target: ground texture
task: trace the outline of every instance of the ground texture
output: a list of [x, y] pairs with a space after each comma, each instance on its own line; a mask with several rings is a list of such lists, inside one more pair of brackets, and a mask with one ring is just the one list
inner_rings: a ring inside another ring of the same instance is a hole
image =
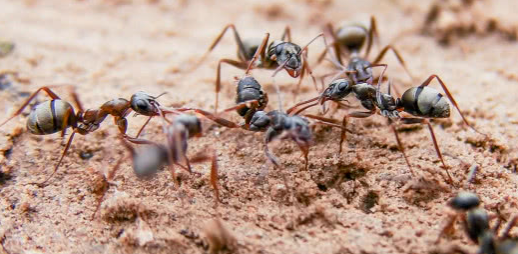
[[[6, 119], [38, 86], [54, 84], [73, 84], [86, 108], [94, 108], [113, 98], [128, 98], [140, 89], [155, 95], [168, 92], [158, 100], [165, 106], [189, 106], [213, 110], [215, 70], [218, 58], [235, 58], [236, 46], [229, 35], [195, 72], [187, 71], [206, 50], [215, 37], [227, 23], [235, 23], [243, 37], [262, 37], [266, 31], [278, 39], [287, 23], [291, 26], [294, 41], [302, 45], [318, 34], [326, 22], [358, 21], [367, 22], [372, 14], [376, 17], [382, 45], [391, 43], [399, 49], [415, 79], [411, 81], [392, 55], [387, 55], [388, 75], [400, 91], [419, 84], [431, 74], [437, 74], [444, 80], [457, 100], [462, 111], [478, 130], [489, 135], [488, 139], [466, 127], [455, 110], [451, 119], [432, 123], [454, 181], [453, 185], [445, 182], [446, 175], [437, 157], [427, 128], [416, 126], [400, 128], [400, 133], [416, 175], [412, 176], [396, 144], [393, 134], [382, 116], [351, 120], [344, 152], [338, 157], [339, 130], [316, 125], [308, 170], [304, 170], [299, 150], [290, 142], [279, 142], [274, 149], [284, 167], [280, 173], [267, 163], [262, 148], [263, 134], [223, 128], [204, 120], [205, 136], [190, 141], [189, 155], [212, 148], [217, 150], [222, 201], [216, 210], [209, 180], [210, 163], [196, 164], [193, 170], [201, 174], [179, 173], [181, 188], [175, 189], [170, 174], [164, 169], [152, 180], [138, 180], [132, 171], [130, 158], [124, 161], [96, 216], [92, 218], [102, 185], [101, 173], [112, 168], [118, 159], [128, 154], [117, 138], [118, 130], [108, 118], [99, 130], [86, 136], [77, 136], [61, 168], [45, 187], [28, 184], [49, 175], [63, 147], [60, 135], [36, 136], [25, 131], [26, 114], [12, 120], [0, 129], [0, 234], [5, 252], [11, 253], [200, 253], [217, 252], [219, 245], [227, 245], [236, 253], [434, 253], [455, 243], [475, 252], [476, 246], [458, 229], [436, 241], [450, 211], [445, 202], [461, 189], [477, 192], [490, 213], [506, 219], [517, 212], [518, 114], [515, 109], [518, 96], [518, 45], [515, 41], [518, 21], [512, 10], [518, 7], [516, 1], [414, 1], [408, 0], [374, 1], [295, 0], [291, 1], [141, 1], [119, 0], [71, 1], [5, 0], [0, 4], [0, 41], [14, 43], [14, 50], [0, 58], [0, 69], [19, 72], [18, 80], [7, 74], [0, 87], [0, 120]], [[223, 67], [222, 107], [233, 106], [235, 89], [234, 76], [244, 73], [229, 67]], [[293, 104], [295, 82], [282, 71], [274, 81], [281, 86], [284, 108]], [[271, 96], [270, 110], [278, 107], [270, 71], [254, 70], [253, 74]], [[153, 120], [142, 137], [162, 142], [160, 121]], [[300, 100], [317, 94], [308, 78], [297, 95]], [[129, 134], [134, 135], [146, 117], [129, 117]], [[310, 47], [311, 64], [322, 49], [322, 43], [318, 41]], [[326, 63], [315, 68], [315, 75], [331, 72], [331, 65]], [[478, 165], [476, 179], [467, 182], [469, 169]], [[59, 87], [54, 90], [65, 99], [70, 100], [68, 89]], [[344, 112], [339, 111], [330, 116], [340, 120]], [[239, 122], [235, 112], [225, 116]], [[288, 186], [284, 184], [282, 175], [286, 175]], [[351, 105], [359, 105], [351, 98]]]

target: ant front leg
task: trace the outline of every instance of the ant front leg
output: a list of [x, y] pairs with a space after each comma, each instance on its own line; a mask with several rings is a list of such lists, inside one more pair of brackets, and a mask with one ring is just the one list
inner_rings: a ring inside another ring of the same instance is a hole
[[448, 89], [442, 80], [435, 74], [433, 74], [418, 87], [423, 87], [428, 86], [433, 79], [436, 78], [445, 92], [448, 98], [452, 103], [459, 113], [464, 123], [474, 131], [487, 137], [487, 135], [478, 131], [472, 126], [469, 123], [462, 113], [457, 103]]
[[376, 58], [372, 63], [374, 65], [378, 64], [383, 58], [387, 51], [390, 50], [394, 53], [398, 61], [404, 69], [405, 71], [412, 81], [414, 80], [413, 76], [412, 75], [408, 69], [405, 62], [399, 52], [391, 45], [387, 45], [382, 49]]
[[41, 87], [33, 93], [30, 96], [14, 114], [6, 120], [0, 124], [0, 127], [11, 120], [15, 117], [22, 113], [26, 107], [37, 95], [40, 91], [44, 91], [52, 100], [57, 100], [61, 98], [53, 92], [48, 86], [43, 86], [45, 87]]
[[436, 151], [439, 158], [448, 177], [450, 183], [453, 184], [454, 182], [448, 170], [449, 167], [445, 164], [442, 154], [439, 148], [438, 144], [433, 128], [430, 123], [427, 119], [419, 118], [400, 118], [401, 122], [405, 124], [414, 124], [418, 123], [421, 124], [425, 124], [428, 126], [433, 143]]
[[245, 69], [249, 66], [246, 62], [242, 62], [230, 59], [220, 59], [218, 63], [217, 70], [215, 86], [216, 99], [215, 100], [215, 111], [216, 113], [218, 109], [219, 97], [219, 93], [221, 89], [221, 67], [222, 63], [225, 63], [233, 66], [240, 69]]

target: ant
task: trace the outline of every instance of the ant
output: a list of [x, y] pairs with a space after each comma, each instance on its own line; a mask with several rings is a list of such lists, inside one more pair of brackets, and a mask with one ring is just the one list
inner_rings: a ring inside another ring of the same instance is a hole
[[[138, 138], [131, 138], [126, 136], [122, 136], [121, 141], [131, 155], [134, 173], [138, 178], [145, 179], [152, 178], [158, 170], [168, 165], [176, 186], [179, 186], [174, 167], [176, 165], [192, 173], [191, 164], [206, 161], [211, 161], [211, 167], [210, 182], [214, 190], [216, 208], [220, 202], [218, 183], [218, 169], [216, 153], [213, 149], [196, 155], [190, 159], [186, 156], [188, 145], [188, 139], [202, 136], [202, 127], [200, 119], [195, 116], [184, 114], [179, 114], [174, 117], [172, 122], [163, 117], [169, 125], [164, 125], [164, 132], [166, 135], [166, 144], [161, 144], [149, 140]], [[100, 198], [98, 199], [96, 208], [92, 218], [93, 219], [97, 213], [106, 194], [110, 185], [114, 185], [111, 181], [114, 175], [125, 156], [119, 160], [114, 168], [104, 176], [104, 184]], [[138, 150], [133, 147], [130, 143], [147, 145], [146, 147]], [[187, 165], [181, 165], [183, 161]]]
[[[491, 229], [489, 223], [489, 217], [487, 212], [484, 208], [479, 208], [480, 200], [476, 194], [468, 192], [461, 192], [449, 201], [448, 205], [458, 212], [467, 213], [462, 215], [462, 224], [467, 235], [471, 240], [479, 245], [479, 249], [478, 253], [512, 254], [518, 252], [518, 241], [510, 237], [509, 233], [518, 221], [518, 216], [513, 216], [500, 237], [497, 235], [501, 225], [501, 219], [498, 219], [495, 225]], [[452, 228], [458, 215], [454, 215], [440, 233], [438, 242], [440, 238], [447, 230]], [[452, 246], [450, 251], [466, 254], [469, 253], [458, 246]]]
[[46, 178], [43, 182], [37, 184], [41, 186], [47, 182], [56, 172], [70, 147], [76, 133], [86, 135], [98, 129], [100, 125], [108, 115], [112, 115], [119, 130], [125, 137], [130, 138], [126, 135], [127, 125], [127, 121], [126, 117], [132, 110], [141, 115], [149, 116], [147, 122], [142, 126], [137, 135], [138, 137], [152, 117], [158, 116], [162, 113], [170, 113], [175, 112], [162, 107], [156, 100], [160, 95], [155, 97], [143, 92], [138, 92], [132, 95], [129, 101], [123, 98], [114, 99], [107, 102], [97, 109], [90, 109], [84, 110], [77, 94], [73, 90], [71, 94], [77, 109], [77, 114], [69, 102], [63, 100], [47, 86], [43, 86], [36, 90], [11, 117], [0, 124], [0, 127], [15, 117], [21, 114], [26, 107], [38, 94], [41, 91], [45, 92], [51, 99], [37, 104], [31, 111], [27, 120], [27, 128], [33, 135], [49, 135], [60, 131], [63, 138], [67, 129], [72, 127], [73, 131], [68, 140], [64, 150], [51, 175]]
[[[212, 161], [210, 181], [215, 193], [216, 205], [220, 202], [217, 180], [217, 170], [218, 170], [216, 153], [214, 149], [210, 149], [195, 156], [191, 159], [187, 158], [188, 140], [193, 137], [202, 137], [202, 127], [200, 119], [198, 117], [186, 114], [179, 114], [173, 118], [172, 122], [165, 120], [171, 124], [164, 126], [164, 131], [166, 135], [166, 144], [160, 144], [149, 140], [136, 138], [128, 138], [122, 139], [123, 143], [130, 152], [132, 157], [134, 171], [137, 177], [142, 178], [152, 177], [163, 166], [168, 165], [173, 178], [177, 186], [178, 184], [174, 167], [175, 165], [179, 166], [192, 174], [191, 163], [196, 163], [206, 161]], [[137, 144], [144, 144], [149, 146], [137, 152], [129, 142]], [[187, 165], [181, 165], [182, 161]]]
[[[389, 119], [389, 123], [396, 137], [399, 149], [403, 154], [406, 162], [412, 173], [413, 173], [411, 165], [405, 153], [404, 148], [395, 127], [391, 124], [393, 120], [398, 120], [404, 124], [413, 124], [418, 123], [427, 125], [431, 134], [433, 143], [438, 156], [441, 161], [450, 181], [454, 182], [448, 171], [431, 125], [427, 118], [446, 118], [450, 117], [450, 105], [444, 96], [436, 90], [427, 86], [436, 78], [446, 94], [446, 96], [457, 110], [466, 125], [478, 133], [482, 134], [472, 127], [462, 113], [457, 103], [440, 77], [434, 74], [428, 77], [420, 86], [411, 88], [405, 91], [401, 98], [394, 99], [391, 94], [391, 85], [389, 81], [388, 94], [380, 93], [380, 88], [387, 65], [381, 64], [384, 68], [382, 71], [376, 87], [366, 82], [358, 83], [353, 80], [342, 78], [334, 80], [326, 89], [322, 94], [316, 97], [299, 103], [292, 107], [286, 112], [297, 114], [311, 107], [318, 105], [323, 105], [328, 100], [344, 106], [341, 102], [345, 97], [351, 93], [360, 101], [362, 106], [368, 110], [367, 112], [357, 111], [344, 115], [343, 124], [345, 127], [347, 121], [346, 117], [362, 118], [366, 118], [378, 112]], [[346, 134], [343, 130], [340, 142], [339, 154], [341, 152], [342, 146]], [[402, 117], [398, 114], [403, 111], [415, 117]], [[296, 109], [304, 104], [304, 108]]]
[[[384, 47], [379, 53], [375, 60], [371, 62], [368, 59], [374, 36], [375, 34], [378, 39], [379, 37], [377, 32], [376, 19], [372, 16], [370, 20], [370, 26], [368, 30], [364, 25], [355, 23], [350, 24], [340, 27], [336, 32], [330, 22], [328, 23], [324, 29], [324, 34], [326, 34], [332, 38], [331, 47], [333, 46], [334, 54], [339, 64], [351, 80], [355, 83], [367, 83], [372, 84], [373, 78], [372, 67], [384, 66], [380, 62], [388, 50], [391, 50], [395, 55], [398, 61], [402, 66], [409, 77], [413, 80], [413, 78], [408, 69], [403, 59], [397, 50], [390, 44]], [[342, 57], [345, 53], [349, 57], [349, 61], [347, 67], [343, 67], [343, 62]], [[319, 63], [323, 60], [329, 49], [328, 45], [317, 61]], [[364, 57], [359, 54], [365, 42], [367, 39], [367, 46]]]
[[[282, 111], [282, 103], [280, 97], [280, 92], [278, 86], [275, 87], [279, 96], [279, 110], [275, 110], [267, 112], [264, 110], [268, 102], [268, 97], [257, 80], [248, 74], [249, 68], [244, 77], [238, 80], [237, 89], [236, 105], [223, 111], [226, 112], [236, 110], [239, 115], [244, 118], [245, 123], [239, 124], [235, 123], [203, 110], [190, 108], [178, 109], [181, 111], [188, 110], [192, 110], [223, 126], [230, 128], [241, 128], [249, 131], [258, 132], [265, 132], [265, 143], [264, 148], [265, 154], [268, 159], [275, 167], [279, 167], [278, 161], [269, 149], [269, 143], [276, 139], [283, 139], [290, 138], [296, 143], [303, 154], [305, 161], [305, 170], [308, 166], [308, 158], [309, 148], [312, 142], [312, 133], [309, 127], [309, 121], [305, 118], [298, 115], [290, 115]], [[306, 117], [315, 119], [315, 122], [344, 129], [346, 128], [338, 124], [336, 120], [312, 115], [305, 115]], [[249, 64], [252, 65], [254, 60]]]
[[312, 71], [307, 62], [307, 55], [308, 46], [319, 37], [324, 36], [321, 33], [314, 38], [305, 46], [301, 47], [291, 42], [291, 30], [289, 26], [286, 27], [280, 40], [273, 40], [266, 48], [269, 38], [269, 33], [261, 40], [256, 38], [252, 39], [242, 40], [234, 24], [228, 24], [222, 31], [196, 65], [204, 61], [207, 56], [218, 44], [228, 29], [232, 29], [234, 34], [235, 40], [238, 47], [238, 60], [226, 59], [220, 59], [218, 63], [215, 86], [216, 97], [215, 106], [215, 113], [218, 109], [219, 93], [221, 89], [221, 66], [223, 63], [228, 64], [240, 69], [250, 69], [250, 63], [258, 60], [254, 67], [266, 69], [275, 69], [274, 76], [282, 69], [286, 70], [289, 75], [294, 78], [300, 77], [296, 91], [298, 91], [306, 71], [312, 76]]
[[[381, 82], [378, 82], [376, 90], [376, 104], [380, 111], [380, 114], [388, 118], [397, 139], [399, 139], [396, 129], [392, 124], [392, 120], [397, 120], [404, 124], [427, 124], [436, 152], [448, 176], [450, 182], [453, 183], [453, 179], [449, 173], [448, 167], [445, 163], [436, 138], [433, 128], [428, 119], [445, 118], [450, 118], [450, 105], [442, 93], [428, 86], [435, 78], [439, 83], [449, 100], [457, 110], [461, 117], [464, 123], [474, 131], [487, 137], [487, 135], [476, 130], [467, 120], [462, 113], [458, 105], [445, 84], [437, 74], [431, 74], [419, 87], [412, 87], [406, 90], [400, 98], [394, 99], [391, 94], [390, 89], [391, 85], [389, 81], [388, 94], [380, 93]], [[400, 116], [399, 112], [405, 112], [414, 117], [404, 117]], [[399, 140], [400, 148], [406, 159], [405, 151]]]

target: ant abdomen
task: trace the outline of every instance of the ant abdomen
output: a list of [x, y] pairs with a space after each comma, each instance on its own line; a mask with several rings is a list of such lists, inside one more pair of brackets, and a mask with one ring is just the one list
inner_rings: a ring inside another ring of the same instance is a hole
[[404, 106], [404, 111], [416, 116], [436, 118], [448, 118], [450, 115], [450, 107], [448, 102], [444, 96], [436, 90], [432, 88], [428, 87], [414, 87], [407, 90], [403, 95], [399, 103], [403, 108]]
[[337, 31], [336, 36], [337, 34], [338, 43], [346, 47], [350, 52], [358, 51], [361, 49], [367, 37], [367, 30], [364, 26], [357, 24], [351, 24], [344, 26]]
[[[261, 44], [262, 40], [261, 38], [250, 38], [243, 40], [243, 44], [245, 52], [244, 53], [245, 55], [243, 56], [239, 47], [238, 46], [237, 53], [237, 54], [240, 60], [245, 61], [250, 61], [253, 57], [256, 52], [259, 48]], [[261, 63], [257, 63], [258, 65]]]
[[164, 167], [168, 162], [167, 147], [160, 145], [150, 145], [145, 148], [137, 152], [133, 157], [133, 168], [136, 176], [140, 178], [144, 177], [148, 177], [155, 174], [158, 170]]
[[[248, 75], [247, 77], [240, 79], [237, 86], [237, 94], [236, 103], [241, 103], [254, 100], [258, 100], [258, 104], [256, 110], [261, 110], [265, 108], [267, 104], [267, 98], [263, 91], [261, 86], [256, 79]], [[244, 107], [237, 110], [237, 111], [241, 116], [245, 116], [251, 108]]]
[[[32, 134], [39, 135], [45, 135], [55, 133], [67, 128], [71, 126], [77, 126], [77, 121], [76, 116], [73, 108], [68, 102], [61, 100], [57, 99], [55, 100], [45, 101], [35, 106], [31, 111], [27, 120], [27, 128]], [[67, 121], [68, 122], [64, 124], [65, 117], [68, 117]]]

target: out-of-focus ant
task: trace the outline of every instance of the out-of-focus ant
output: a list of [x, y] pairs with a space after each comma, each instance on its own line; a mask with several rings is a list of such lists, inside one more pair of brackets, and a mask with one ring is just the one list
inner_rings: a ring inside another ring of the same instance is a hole
[[[461, 192], [449, 202], [449, 206], [461, 214], [453, 215], [441, 232], [438, 239], [447, 231], [452, 228], [457, 218], [461, 216], [462, 223], [467, 236], [480, 247], [477, 253], [496, 254], [513, 254], [518, 253], [518, 241], [510, 236], [510, 231], [518, 222], [518, 216], [516, 215], [511, 218], [500, 237], [498, 232], [501, 226], [501, 220], [499, 217], [492, 229], [489, 224], [490, 217], [485, 209], [479, 208], [480, 200], [475, 194], [467, 192]], [[452, 245], [447, 253], [459, 253], [468, 254], [469, 252], [456, 245]]]
[[[215, 207], [220, 201], [218, 183], [218, 169], [216, 153], [214, 149], [205, 149], [205, 151], [194, 156], [189, 159], [187, 156], [188, 140], [193, 137], [200, 137], [202, 134], [202, 127], [200, 119], [195, 116], [184, 114], [178, 114], [170, 121], [164, 117], [169, 124], [163, 126], [166, 137], [166, 143], [158, 143], [147, 139], [126, 137], [120, 139], [131, 154], [133, 169], [136, 176], [140, 178], [149, 178], [154, 176], [157, 171], [167, 165], [174, 181], [176, 186], [179, 186], [175, 171], [175, 166], [179, 166], [192, 174], [191, 163], [198, 163], [211, 160], [211, 164], [210, 182], [214, 190], [215, 200]], [[116, 165], [104, 178], [105, 185], [99, 199], [93, 216], [95, 216], [99, 209], [113, 177], [119, 166], [122, 160], [119, 160]], [[135, 149], [130, 143], [136, 144], [145, 145], [143, 148]], [[127, 158], [123, 155], [122, 159]]]
[[159, 116], [160, 112], [165, 113], [174, 112], [160, 106], [156, 100], [158, 97], [151, 96], [144, 92], [137, 92], [128, 100], [121, 98], [111, 100], [105, 103], [99, 109], [90, 109], [84, 110], [77, 94], [72, 91], [71, 94], [77, 109], [77, 113], [69, 102], [63, 100], [49, 88], [51, 86], [43, 86], [34, 92], [11, 117], [0, 124], [0, 127], [15, 117], [21, 114], [26, 107], [38, 94], [41, 91], [45, 92], [51, 99], [37, 104], [31, 111], [27, 120], [27, 128], [32, 134], [39, 135], [47, 135], [60, 132], [63, 138], [68, 127], [74, 129], [68, 140], [64, 150], [52, 173], [42, 182], [37, 184], [42, 185], [48, 181], [57, 171], [71, 144], [76, 133], [86, 135], [98, 129], [100, 125], [108, 115], [113, 115], [115, 124], [118, 126], [119, 131], [126, 137], [127, 123], [126, 117], [132, 110], [141, 115], [149, 116], [148, 120], [142, 127], [137, 135], [137, 138], [152, 117]]
[[282, 69], [286, 70], [289, 75], [294, 78], [300, 77], [297, 87], [295, 91], [298, 91], [306, 71], [311, 75], [312, 72], [308, 64], [306, 54], [309, 45], [319, 37], [324, 35], [320, 34], [314, 38], [305, 46], [301, 47], [291, 42], [291, 28], [287, 26], [280, 40], [274, 40], [267, 46], [269, 39], [269, 33], [262, 40], [257, 38], [252, 39], [242, 40], [234, 24], [228, 24], [215, 40], [195, 67], [197, 67], [216, 46], [220, 41], [228, 29], [233, 29], [235, 40], [238, 47], [238, 56], [239, 60], [226, 59], [220, 59], [217, 68], [215, 88], [216, 95], [215, 108], [215, 112], [218, 112], [219, 92], [221, 89], [221, 66], [223, 63], [231, 65], [240, 69], [249, 69], [250, 62], [255, 62], [253, 68], [275, 69], [275, 74]]
[[[392, 49], [397, 59], [411, 79], [413, 79], [403, 59], [399, 53], [391, 44], [384, 47], [373, 61], [369, 61], [368, 58], [372, 45], [375, 36], [379, 38], [376, 27], [376, 21], [374, 17], [371, 17], [369, 30], [364, 25], [356, 23], [347, 24], [335, 31], [332, 25], [328, 22], [323, 33], [332, 38], [331, 45], [338, 63], [342, 66], [344, 65], [342, 58], [345, 55], [348, 59], [347, 67], [342, 67], [342, 69], [354, 83], [367, 83], [372, 84], [374, 79], [373, 76], [372, 67], [382, 66], [380, 63], [387, 51]], [[329, 50], [326, 45], [326, 50], [320, 55], [318, 62], [322, 61]], [[364, 56], [361, 56], [360, 52], [365, 43], [367, 39], [367, 47]]]

